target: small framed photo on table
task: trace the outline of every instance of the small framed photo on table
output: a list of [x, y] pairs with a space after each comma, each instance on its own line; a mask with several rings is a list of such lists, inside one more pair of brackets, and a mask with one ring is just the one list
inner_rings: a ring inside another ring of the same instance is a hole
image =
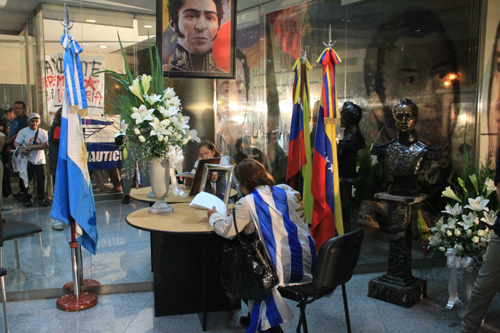
[[201, 182], [200, 188], [200, 192], [206, 192], [214, 195], [221, 199], [224, 203], [227, 206], [230, 195], [233, 175], [234, 165], [225, 166], [214, 164], [205, 164], [204, 169], [203, 176]]
[[157, 44], [162, 62], [163, 76], [168, 77], [215, 78], [234, 78], [235, 56], [235, 48], [236, 0], [157, 0]]

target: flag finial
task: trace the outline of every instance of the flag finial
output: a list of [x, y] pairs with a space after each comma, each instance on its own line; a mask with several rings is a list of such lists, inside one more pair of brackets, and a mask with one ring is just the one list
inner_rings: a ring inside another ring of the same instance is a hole
[[336, 40], [332, 42], [331, 31], [331, 25], [330, 23], [329, 30], [329, 39], [328, 43], [323, 42], [323, 44], [326, 46], [324, 47], [330, 48], [334, 46], [336, 42]]
[[69, 11], [65, 2], [64, 7], [64, 20], [63, 22], [60, 18], [59, 20], [60, 24], [64, 27], [64, 34], [68, 34], [73, 25], [73, 22], [69, 20]]
[[307, 52], [306, 50], [302, 50], [301, 53], [301, 57], [300, 57], [302, 61], [303, 64], [305, 64], [307, 60]]

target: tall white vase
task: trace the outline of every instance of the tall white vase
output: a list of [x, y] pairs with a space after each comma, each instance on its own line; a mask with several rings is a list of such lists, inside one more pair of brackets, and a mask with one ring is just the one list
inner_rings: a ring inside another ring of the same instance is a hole
[[157, 159], [151, 160], [150, 171], [150, 180], [153, 193], [156, 199], [156, 203], [148, 209], [148, 212], [154, 214], [165, 214], [172, 213], [173, 209], [165, 200], [168, 194], [170, 184], [169, 163], [168, 158], [164, 159]]

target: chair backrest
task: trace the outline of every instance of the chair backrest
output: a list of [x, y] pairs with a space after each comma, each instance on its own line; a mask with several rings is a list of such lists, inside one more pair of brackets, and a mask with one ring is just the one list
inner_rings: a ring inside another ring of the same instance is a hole
[[357, 264], [363, 239], [364, 231], [361, 227], [353, 231], [348, 233], [331, 239], [324, 243], [321, 248], [318, 256], [318, 260], [313, 280], [313, 286], [315, 290], [315, 296], [327, 294], [333, 292], [336, 287], [349, 281]]
[[3, 219], [1, 214], [1, 210], [0, 212], [0, 247], [3, 247]]

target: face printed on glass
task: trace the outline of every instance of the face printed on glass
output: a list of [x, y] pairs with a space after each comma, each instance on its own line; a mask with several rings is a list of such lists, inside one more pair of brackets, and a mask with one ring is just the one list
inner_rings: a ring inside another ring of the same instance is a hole
[[[498, 144], [498, 134], [500, 127], [500, 35], [497, 34], [496, 48], [493, 52], [492, 62], [493, 63], [490, 86], [488, 112], [489, 117], [488, 122], [490, 137], [490, 148], [489, 155], [494, 158], [497, 152]], [[500, 34], [500, 21], [498, 29], [497, 27], [498, 34]]]
[[404, 106], [396, 106], [394, 113], [394, 117], [396, 128], [399, 133], [410, 133], [414, 131], [418, 120], [418, 114], [411, 105], [406, 105]]
[[212, 171], [210, 177], [210, 181], [212, 182], [216, 182], [218, 178], [218, 172], [216, 171]]
[[243, 122], [244, 124], [247, 105], [247, 95], [245, 78], [243, 66], [238, 58], [236, 61], [235, 80], [217, 80], [217, 93], [218, 103], [217, 108], [218, 118], [218, 133], [223, 136], [226, 143], [230, 145], [234, 145], [237, 139], [242, 137], [243, 133]]
[[[211, 50], [219, 28], [218, 21], [217, 11], [215, 3], [211, 0], [184, 0], [184, 4], [180, 9], [178, 15], [178, 27], [180, 34], [178, 34], [178, 43], [187, 50], [190, 54], [205, 54]], [[171, 21], [170, 24], [175, 31], [175, 23]]]
[[435, 144], [443, 145], [450, 140], [455, 121], [454, 104], [454, 93], [453, 84], [450, 80], [451, 71], [450, 52], [441, 41], [438, 33], [432, 33], [422, 38], [403, 37], [396, 40], [394, 48], [386, 49], [382, 71], [385, 91], [384, 112], [385, 123], [390, 136], [395, 137], [394, 121], [390, 112], [392, 105], [396, 105], [401, 98], [411, 99], [418, 106], [420, 122], [416, 129], [419, 136]]

